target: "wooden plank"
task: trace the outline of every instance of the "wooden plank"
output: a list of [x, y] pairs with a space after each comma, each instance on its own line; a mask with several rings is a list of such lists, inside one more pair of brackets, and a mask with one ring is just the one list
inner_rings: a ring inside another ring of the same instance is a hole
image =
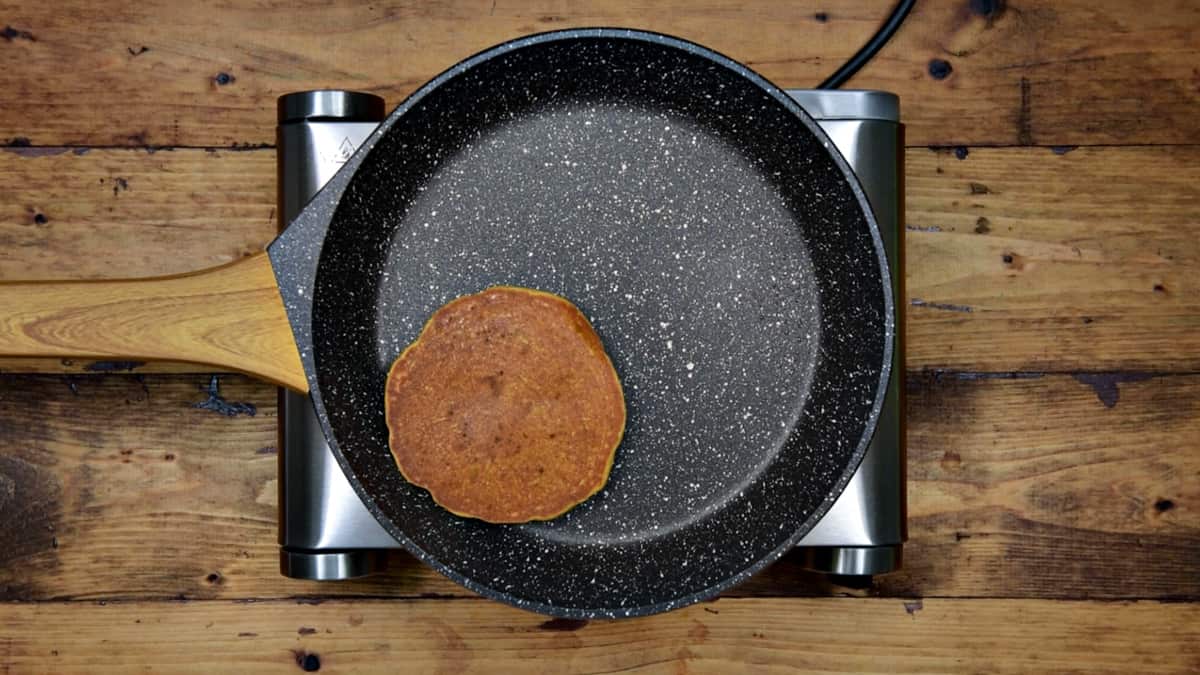
[[1002, 379], [928, 375], [909, 377], [907, 410], [910, 552], [904, 573], [879, 580], [881, 590], [890, 594], [1103, 597], [1200, 597], [1200, 512], [1200, 457], [1195, 444], [1200, 435], [1200, 377], [1082, 376]]
[[81, 278], [85, 279], [174, 274], [225, 264], [261, 249], [276, 233], [274, 151], [244, 152], [188, 150], [160, 151], [10, 148], [0, 156], [0, 280]]
[[986, 672], [1188, 673], [1200, 668], [1200, 607], [1186, 604], [968, 600], [726, 599], [653, 617], [615, 621], [555, 620], [485, 601], [333, 601], [310, 607], [281, 601], [247, 604], [221, 602], [86, 604], [12, 604], [0, 606], [0, 665], [7, 672], [109, 673], [137, 669], [178, 672], [373, 672], [458, 673], [542, 672], [553, 658], [554, 672], [727, 673], [749, 668], [763, 672], [881, 673]]
[[[0, 462], [4, 462], [0, 480], [0, 551], [4, 596], [18, 599], [75, 594], [57, 582], [45, 586], [41, 580], [61, 578], [64, 572], [100, 597], [157, 588], [153, 595], [193, 594], [217, 568], [213, 557], [222, 560], [224, 575], [234, 577], [252, 561], [258, 574], [268, 574], [275, 559], [276, 388], [241, 377], [221, 379], [218, 392], [228, 405], [215, 411], [193, 407], [210, 399], [206, 377], [144, 378], [104, 376], [71, 378], [0, 378]], [[220, 410], [242, 414], [235, 417], [220, 415]], [[210, 586], [226, 586], [221, 578]]]
[[[1047, 149], [972, 149], [963, 161], [954, 154], [918, 148], [907, 151], [908, 367], [990, 371], [1031, 370], [1200, 370], [1200, 215], [1200, 147], [1080, 148], [1060, 155]], [[0, 201], [0, 279], [95, 278], [179, 273], [226, 262], [263, 247], [274, 236], [274, 152], [93, 150], [83, 155], [25, 150], [0, 153], [0, 182], [12, 196]], [[15, 362], [0, 362], [1, 370], [33, 372], [81, 370], [91, 363]]]
[[1060, 154], [1046, 150], [973, 150], [960, 162], [953, 153], [912, 150], [907, 155], [907, 247], [908, 337], [906, 348], [909, 367], [1007, 371], [1012, 370], [1200, 370], [1200, 172], [1200, 148], [1080, 148]]
[[[635, 0], [577, 3], [554, 0], [453, 0], [357, 3], [347, 0], [304, 7], [248, 0], [211, 7], [165, 0], [109, 2], [101, 13], [87, 0], [10, 4], [2, 12], [13, 33], [0, 43], [0, 89], [10, 94], [0, 114], [0, 139], [26, 139], [36, 145], [222, 146], [273, 142], [274, 98], [286, 92], [319, 87], [353, 88], [383, 94], [393, 105], [441, 70], [488, 46], [528, 33], [578, 26], [631, 26], [671, 33], [702, 43], [747, 63], [784, 87], [811, 87], [833, 71], [875, 31], [890, 6], [871, 0], [776, 2], [772, 0], [669, 0], [650, 10]], [[1152, 9], [1122, 0], [1030, 0], [980, 3], [961, 0], [920, 2], [892, 44], [851, 83], [854, 87], [890, 89], [902, 94], [912, 144], [995, 144], [1200, 143], [1200, 123], [1193, 111], [1200, 100], [1194, 64], [1200, 59], [1195, 29], [1200, 23], [1200, 9], [1191, 0], [1161, 0]]]
[[[969, 379], [915, 375], [909, 380], [909, 538], [905, 570], [862, 588], [849, 588], [801, 570], [792, 556], [735, 590], [730, 595], [788, 595], [873, 594], [898, 596], [1110, 598], [1200, 598], [1196, 562], [1200, 557], [1200, 457], [1194, 446], [1200, 434], [1200, 375], [1086, 383], [1065, 376], [1030, 379]], [[275, 525], [276, 481], [275, 389], [239, 376], [221, 378], [219, 392], [227, 403], [216, 411], [193, 407], [209, 399], [205, 376], [82, 376], [0, 376], [0, 575], [0, 600], [278, 597], [471, 595], [402, 553], [392, 556], [392, 571], [381, 577], [335, 584], [286, 580], [278, 575]], [[249, 404], [257, 414], [226, 417], [217, 412], [246, 410]]]

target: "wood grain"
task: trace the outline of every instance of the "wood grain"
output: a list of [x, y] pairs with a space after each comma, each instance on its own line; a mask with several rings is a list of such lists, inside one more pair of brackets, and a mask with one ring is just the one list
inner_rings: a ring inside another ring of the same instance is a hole
[[[924, 0], [886, 50], [850, 83], [899, 92], [907, 127], [909, 540], [904, 570], [867, 584], [804, 573], [790, 556], [714, 603], [621, 623], [550, 620], [479, 599], [398, 552], [385, 576], [335, 585], [284, 580], [276, 569], [276, 388], [245, 377], [151, 372], [196, 370], [196, 365], [79, 360], [0, 361], [0, 369], [84, 371], [90, 375], [0, 375], [0, 601], [0, 671], [11, 672], [197, 671], [636, 672], [1200, 672], [1200, 453], [1200, 310], [1197, 306], [1200, 212], [1200, 6], [1189, 0], [1131, 3], [1120, 0]], [[666, 0], [651, 7], [638, 1], [478, 0], [174, 3], [165, 0], [0, 4], [0, 145], [0, 235], [0, 280], [164, 275], [213, 267], [258, 251], [274, 234], [274, 101], [282, 93], [315, 87], [348, 87], [380, 93], [392, 106], [430, 77], [468, 54], [518, 34], [579, 25], [629, 25], [678, 34], [723, 51], [785, 86], [810, 86], [834, 69], [874, 31], [888, 4], [864, 0]]]
[[[1109, 147], [1049, 150], [1043, 148], [971, 149], [962, 161], [952, 152], [913, 148], [907, 152], [907, 219], [908, 367], [984, 371], [1200, 371], [1200, 179], [1200, 146]], [[274, 152], [91, 150], [86, 155], [0, 151], [0, 184], [13, 198], [0, 200], [0, 279], [91, 278], [179, 273], [229, 261], [261, 248], [274, 236]], [[81, 370], [90, 362], [0, 363], [2, 371]], [[113, 177], [121, 177], [127, 187], [114, 192]]]
[[904, 573], [880, 581], [885, 592], [899, 594], [1103, 598], [1126, 597], [1200, 598], [1200, 509], [1200, 456], [1194, 444], [1200, 436], [1200, 376], [1091, 375], [1000, 378], [972, 374], [910, 375], [907, 394], [909, 521], [911, 543]]
[[910, 151], [907, 155], [907, 216], [908, 366], [983, 371], [1200, 370], [1200, 159], [1200, 147], [1183, 148], [1089, 148], [1049, 150], [973, 150], [962, 160], [948, 152]]
[[[846, 587], [806, 572], [790, 556], [729, 594], [737, 596], [845, 595], [1080, 598], [1200, 598], [1200, 457], [1194, 446], [1200, 434], [1200, 375], [1086, 383], [1064, 376], [1017, 379], [974, 379], [946, 374], [909, 378], [909, 538], [904, 569], [865, 588]], [[288, 580], [277, 574], [275, 388], [240, 376], [222, 377], [218, 392], [226, 406], [194, 407], [209, 400], [207, 376], [109, 376], [7, 376], [0, 379], [0, 496], [10, 496], [0, 507], [0, 600], [180, 598], [213, 599], [348, 596], [468, 596], [472, 595], [403, 554], [391, 556], [391, 572], [381, 577], [334, 584]]]
[[117, 280], [0, 282], [0, 356], [75, 359], [175, 360], [249, 373], [305, 393], [309, 389], [268, 255], [263, 251], [216, 269], [163, 277]]
[[[655, 4], [653, 12], [636, 0], [570, 3], [559, 0], [442, 0], [309, 3], [300, 11], [289, 3], [257, 2], [224, 3], [219, 10], [200, 4], [152, 0], [109, 2], [101, 13], [87, 0], [48, 3], [6, 3], [0, 13], [15, 34], [0, 43], [0, 89], [9, 94], [0, 114], [0, 139], [26, 139], [35, 145], [206, 146], [273, 143], [275, 97], [290, 91], [324, 87], [361, 89], [385, 95], [393, 106], [435, 74], [483, 48], [523, 34], [577, 26], [630, 26], [677, 34], [738, 58], [784, 87], [812, 87], [844, 61], [875, 31], [890, 5], [876, 1], [672, 0]], [[1189, 0], [1159, 0], [1151, 8], [1121, 0], [1018, 0], [982, 4], [964, 0], [931, 0], [920, 2], [892, 43], [850, 83], [852, 87], [894, 90], [903, 97], [910, 142], [918, 145], [997, 144], [1200, 143], [1197, 27], [1200, 7]]]
[[0, 657], [12, 672], [110, 673], [137, 669], [155, 672], [386, 672], [459, 673], [542, 672], [586, 673], [729, 673], [752, 667], [757, 672], [886, 673], [985, 672], [1189, 673], [1200, 667], [1200, 607], [1186, 604], [969, 600], [722, 600], [658, 616], [624, 621], [558, 621], [484, 601], [332, 601], [313, 606], [276, 601], [243, 605], [224, 602], [0, 605]]
[[246, 152], [181, 150], [177, 151], [89, 150], [85, 148], [6, 148], [0, 155], [0, 280], [135, 277], [175, 274], [223, 265], [260, 250], [273, 238], [277, 226], [275, 214], [275, 160], [273, 151]]

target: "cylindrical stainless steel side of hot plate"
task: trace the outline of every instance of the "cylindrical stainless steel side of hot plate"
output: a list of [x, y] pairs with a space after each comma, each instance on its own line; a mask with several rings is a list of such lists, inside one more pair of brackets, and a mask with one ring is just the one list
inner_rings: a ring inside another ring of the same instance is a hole
[[[382, 571], [386, 565], [386, 549], [398, 546], [357, 497], [326, 444], [308, 396], [281, 389], [279, 399], [279, 535], [281, 572], [288, 577], [319, 580], [349, 579]], [[277, 212], [280, 229], [285, 226], [337, 172], [386, 115], [384, 99], [370, 94], [333, 90], [292, 93], [278, 100], [277, 155]]]
[[883, 407], [867, 452], [856, 474], [822, 520], [796, 546], [805, 566], [821, 572], [843, 575], [870, 575], [890, 572], [900, 567], [902, 546], [907, 536], [903, 385], [905, 372], [903, 334], [904, 319], [903, 272], [904, 144], [898, 97], [888, 92], [843, 90], [793, 90], [788, 92], [819, 124], [854, 171], [871, 204], [889, 260], [897, 331], [890, 378]]

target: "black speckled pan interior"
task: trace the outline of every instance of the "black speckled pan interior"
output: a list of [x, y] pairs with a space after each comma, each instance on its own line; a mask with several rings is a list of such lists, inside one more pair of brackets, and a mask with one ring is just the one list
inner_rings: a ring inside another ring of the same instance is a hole
[[[529, 609], [569, 617], [640, 615], [693, 603], [743, 580], [782, 554], [813, 527], [855, 471], [870, 437], [886, 385], [892, 340], [892, 304], [882, 243], [859, 184], [820, 130], [785, 94], [746, 68], [694, 44], [650, 33], [595, 28], [542, 34], [503, 45], [466, 60], [422, 88], [394, 112], [341, 172], [270, 249], [325, 431], [352, 484], [388, 531], [424, 561], [475, 591]], [[630, 419], [607, 487], [594, 498], [554, 521], [516, 526], [492, 525], [451, 515], [402, 478], [389, 451], [382, 398], [387, 369], [435, 310], [453, 298], [497, 284], [528, 286], [564, 295], [590, 316], [624, 383]]]

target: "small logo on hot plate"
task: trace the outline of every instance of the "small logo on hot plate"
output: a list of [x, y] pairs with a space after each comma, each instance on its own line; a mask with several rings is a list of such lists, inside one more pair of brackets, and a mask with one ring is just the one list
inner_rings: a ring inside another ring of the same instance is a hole
[[320, 151], [320, 156], [322, 160], [329, 163], [342, 164], [346, 163], [353, 155], [356, 150], [356, 146], [351, 141], [349, 137], [345, 137], [336, 150], [329, 152]]
[[344, 163], [349, 160], [356, 150], [355, 146], [347, 136], [339, 146], [337, 152], [332, 159], [338, 163]]

